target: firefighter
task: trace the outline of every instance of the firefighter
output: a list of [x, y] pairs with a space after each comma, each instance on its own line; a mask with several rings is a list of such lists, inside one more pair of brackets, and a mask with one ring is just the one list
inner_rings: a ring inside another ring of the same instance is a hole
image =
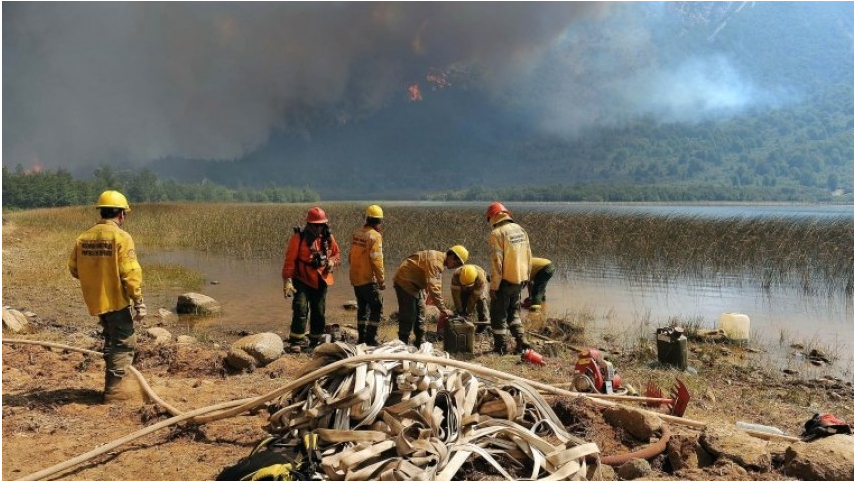
[[136, 379], [126, 377], [132, 364], [136, 343], [134, 322], [141, 322], [147, 313], [142, 292], [142, 270], [135, 253], [135, 245], [131, 235], [122, 229], [131, 210], [125, 196], [117, 191], [105, 191], [98, 198], [96, 207], [100, 214], [100, 220], [93, 226], [78, 236], [68, 262], [69, 273], [75, 278], [79, 279], [84, 300], [91, 315], [98, 316], [104, 334], [105, 384], [103, 400], [108, 403], [141, 400], [141, 391]]
[[478, 327], [477, 332], [482, 332], [490, 320], [489, 309], [489, 286], [486, 273], [481, 267], [473, 264], [467, 264], [455, 270], [451, 280], [451, 290], [456, 314], [468, 318], [477, 316], [477, 320], [482, 323]]
[[383, 301], [379, 291], [385, 290], [384, 258], [382, 242], [383, 210], [379, 205], [369, 205], [365, 212], [365, 223], [362, 228], [353, 233], [351, 248], [349, 253], [350, 279], [357, 301], [357, 317], [358, 343], [365, 343], [370, 346], [378, 345], [376, 336], [383, 310]]
[[298, 351], [305, 343], [307, 318], [310, 324], [308, 338], [309, 347], [316, 347], [322, 340], [326, 329], [325, 306], [327, 288], [334, 284], [333, 271], [340, 262], [340, 252], [339, 247], [329, 228], [329, 222], [325, 211], [317, 206], [308, 210], [304, 230], [296, 226], [287, 246], [282, 271], [284, 298], [289, 298], [293, 296], [292, 307], [293, 314], [289, 337], [289, 341], [294, 351]]
[[530, 279], [531, 261], [531, 252], [528, 234], [523, 228], [514, 222], [507, 208], [499, 202], [493, 202], [486, 210], [486, 217], [492, 228], [488, 241], [491, 264], [490, 293], [491, 303], [490, 316], [494, 339], [494, 353], [503, 354], [508, 352], [506, 337], [509, 329], [516, 341], [516, 353], [521, 353], [530, 347], [525, 341], [524, 330], [520, 316], [521, 291]]
[[406, 258], [399, 267], [393, 279], [394, 287], [398, 302], [398, 321], [399, 327], [398, 336], [401, 341], [408, 345], [411, 330], [415, 335], [415, 346], [420, 346], [424, 341], [425, 301], [427, 295], [439, 310], [441, 315], [452, 316], [453, 312], [447, 308], [442, 296], [442, 273], [445, 268], [456, 268], [462, 266], [468, 258], [468, 250], [460, 245], [454, 245], [444, 253], [440, 251], [430, 250], [419, 251]]
[[528, 297], [522, 302], [522, 307], [528, 309], [533, 312], [539, 311], [546, 298], [546, 287], [555, 272], [555, 268], [553, 264], [549, 259], [534, 257], [531, 260], [531, 273], [530, 271], [531, 280], [528, 285]]

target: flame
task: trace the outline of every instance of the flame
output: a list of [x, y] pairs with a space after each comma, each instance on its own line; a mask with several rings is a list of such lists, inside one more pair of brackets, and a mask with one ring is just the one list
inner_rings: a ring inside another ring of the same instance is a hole
[[423, 100], [423, 98], [417, 83], [414, 83], [409, 86], [407, 90], [408, 90], [409, 98], [411, 102], [418, 102]]
[[431, 71], [426, 75], [426, 79], [432, 86], [432, 90], [440, 90], [451, 86], [452, 85], [448, 78], [448, 72], [435, 72]]

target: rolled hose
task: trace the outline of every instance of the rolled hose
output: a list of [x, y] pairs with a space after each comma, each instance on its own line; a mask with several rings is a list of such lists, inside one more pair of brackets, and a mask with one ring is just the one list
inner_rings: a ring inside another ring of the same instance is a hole
[[619, 466], [633, 459], [650, 459], [664, 452], [671, 435], [668, 425], [663, 423], [661, 426], [661, 436], [658, 441], [638, 450], [628, 453], [600, 457], [600, 463], [611, 466]]

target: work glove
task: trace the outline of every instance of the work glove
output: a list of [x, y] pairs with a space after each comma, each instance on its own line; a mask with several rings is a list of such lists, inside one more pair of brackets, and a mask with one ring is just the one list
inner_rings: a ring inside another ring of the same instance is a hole
[[139, 322], [145, 318], [147, 314], [147, 309], [145, 304], [141, 300], [136, 302], [135, 302], [133, 307], [135, 312], [133, 319], [134, 321]]
[[385, 282], [383, 281], [378, 281], [378, 289], [381, 290], [385, 290], [386, 288]]
[[283, 287], [284, 296], [285, 298], [289, 298], [293, 296], [296, 292], [296, 290], [293, 285], [292, 281], [289, 277], [289, 279], [285, 279]]

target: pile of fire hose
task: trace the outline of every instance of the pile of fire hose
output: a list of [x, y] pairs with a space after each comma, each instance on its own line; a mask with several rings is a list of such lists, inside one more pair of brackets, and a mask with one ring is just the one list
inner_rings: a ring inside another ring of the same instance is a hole
[[[518, 479], [520, 475], [507, 472], [510, 466], [516, 474], [525, 469], [524, 478], [541, 480], [586, 479], [585, 457], [599, 453], [597, 445], [570, 435], [551, 408], [535, 389], [523, 383], [479, 377], [468, 370], [437, 363], [402, 360], [354, 362], [274, 400], [267, 406], [271, 413], [269, 430], [297, 443], [307, 433], [317, 433], [323, 453], [321, 466], [326, 477], [334, 481], [380, 479], [410, 480], [451, 480], [467, 460], [481, 457], [506, 479]], [[324, 344], [314, 351], [314, 360], [304, 371], [309, 372], [322, 365], [366, 354], [407, 354], [410, 348], [397, 341], [376, 348], [339, 343]], [[425, 343], [418, 354], [447, 359], [448, 355]]]

